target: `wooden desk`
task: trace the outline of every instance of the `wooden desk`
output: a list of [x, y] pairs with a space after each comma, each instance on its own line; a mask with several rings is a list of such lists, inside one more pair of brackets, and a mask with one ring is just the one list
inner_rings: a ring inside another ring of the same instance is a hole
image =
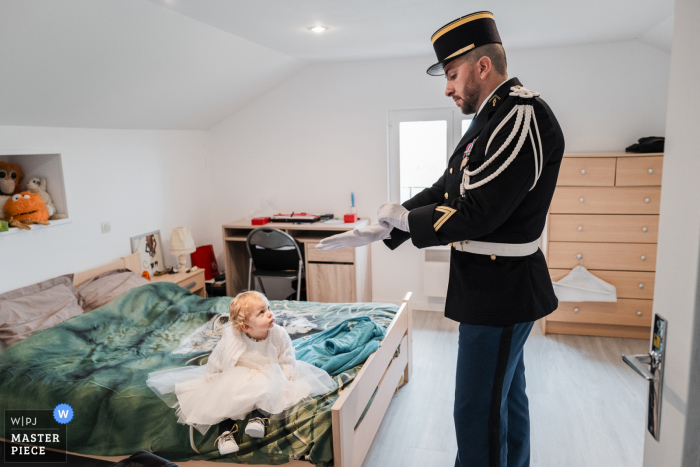
[[269, 223], [263, 226], [253, 226], [250, 219], [242, 219], [222, 226], [226, 266], [227, 295], [234, 296], [248, 287], [249, 255], [246, 246], [246, 239], [251, 230], [260, 227], [274, 227], [286, 232], [298, 241], [304, 248], [307, 295], [308, 301], [331, 302], [368, 302], [372, 300], [371, 285], [371, 266], [370, 245], [324, 252], [315, 249], [316, 244], [322, 239], [338, 233], [368, 226], [368, 220], [360, 220], [355, 223], [335, 223], [331, 224], [319, 223], [296, 224], [290, 223]]
[[192, 271], [188, 273], [183, 271], [175, 274], [166, 274], [158, 276], [151, 277], [152, 282], [170, 282], [175, 283], [201, 297], [206, 297], [205, 278], [204, 269], [197, 269], [199, 270]]

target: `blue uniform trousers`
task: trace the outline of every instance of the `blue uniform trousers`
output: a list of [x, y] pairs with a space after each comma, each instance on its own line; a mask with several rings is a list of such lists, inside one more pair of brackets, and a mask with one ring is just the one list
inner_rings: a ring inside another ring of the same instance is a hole
[[455, 467], [527, 467], [530, 462], [530, 434], [528, 401], [525, 391], [524, 345], [533, 325], [533, 321], [509, 326], [487, 326], [460, 324], [455, 396], [454, 414], [458, 451]]

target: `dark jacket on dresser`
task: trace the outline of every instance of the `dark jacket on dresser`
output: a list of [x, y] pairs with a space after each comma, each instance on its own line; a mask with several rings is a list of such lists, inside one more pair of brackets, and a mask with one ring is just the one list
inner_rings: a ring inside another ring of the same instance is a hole
[[[512, 78], [498, 88], [474, 119], [449, 160], [448, 168], [438, 181], [403, 204], [410, 212], [408, 217], [410, 233], [395, 229], [385, 242], [393, 251], [410, 237], [415, 247], [422, 248], [467, 240], [497, 243], [521, 244], [537, 240], [543, 231], [564, 151], [564, 137], [556, 118], [547, 104], [538, 97], [529, 100], [533, 106], [543, 147], [543, 169], [537, 185], [530, 191], [535, 179], [535, 165], [534, 152], [529, 137], [514, 160], [499, 176], [480, 187], [466, 191], [465, 197], [459, 196], [463, 175], [460, 167], [468, 144], [474, 141], [466, 167], [473, 172], [501, 147], [514, 127], [515, 115], [499, 132], [485, 153], [488, 140], [498, 125], [521, 99], [509, 96], [510, 88], [520, 84], [517, 78]], [[554, 311], [558, 305], [542, 250], [524, 257], [493, 256], [464, 252], [451, 248], [450, 272], [445, 315], [458, 322], [477, 325], [507, 325], [536, 320]], [[470, 183], [474, 184], [495, 172], [512, 153], [521, 131], [489, 167], [471, 178]]]

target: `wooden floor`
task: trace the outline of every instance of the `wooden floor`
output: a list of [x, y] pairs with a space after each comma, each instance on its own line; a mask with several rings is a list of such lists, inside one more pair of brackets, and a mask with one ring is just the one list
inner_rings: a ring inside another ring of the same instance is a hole
[[[556, 335], [543, 336], [537, 322], [525, 347], [526, 376], [531, 418], [531, 467], [641, 467], [646, 413], [647, 383], [625, 365], [620, 358], [622, 353], [648, 353], [649, 343], [642, 340]], [[392, 401], [364, 463], [363, 467], [453, 467], [457, 450], [452, 416], [458, 331], [458, 324], [435, 312], [414, 311], [414, 370], [412, 379]]]

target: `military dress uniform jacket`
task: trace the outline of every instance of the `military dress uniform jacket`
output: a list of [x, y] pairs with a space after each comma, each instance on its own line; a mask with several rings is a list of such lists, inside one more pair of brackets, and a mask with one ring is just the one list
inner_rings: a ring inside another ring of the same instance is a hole
[[[532, 103], [540, 134], [543, 150], [543, 169], [535, 187], [530, 191], [535, 179], [535, 158], [529, 136], [511, 164], [493, 180], [460, 196], [460, 187], [463, 176], [461, 167], [466, 148], [473, 142], [466, 166], [471, 172], [476, 169], [502, 146], [515, 125], [515, 116], [499, 131], [486, 153], [487, 142], [498, 125], [521, 99], [509, 95], [510, 88], [520, 84], [517, 78], [512, 78], [498, 88], [472, 122], [450, 159], [445, 173], [433, 186], [422, 191], [402, 205], [410, 211], [408, 218], [410, 233], [394, 228], [385, 243], [393, 250], [410, 237], [415, 247], [422, 248], [469, 240], [488, 242], [521, 244], [537, 240], [543, 231], [564, 151], [564, 139], [560, 126], [548, 105], [540, 98], [527, 99]], [[493, 256], [464, 252], [451, 248], [450, 273], [445, 312], [446, 317], [462, 323], [478, 325], [508, 325], [537, 320], [555, 310], [558, 304], [542, 250], [525, 257]], [[506, 148], [483, 172], [471, 177], [470, 183], [474, 184], [495, 172], [512, 153], [521, 131]]]

